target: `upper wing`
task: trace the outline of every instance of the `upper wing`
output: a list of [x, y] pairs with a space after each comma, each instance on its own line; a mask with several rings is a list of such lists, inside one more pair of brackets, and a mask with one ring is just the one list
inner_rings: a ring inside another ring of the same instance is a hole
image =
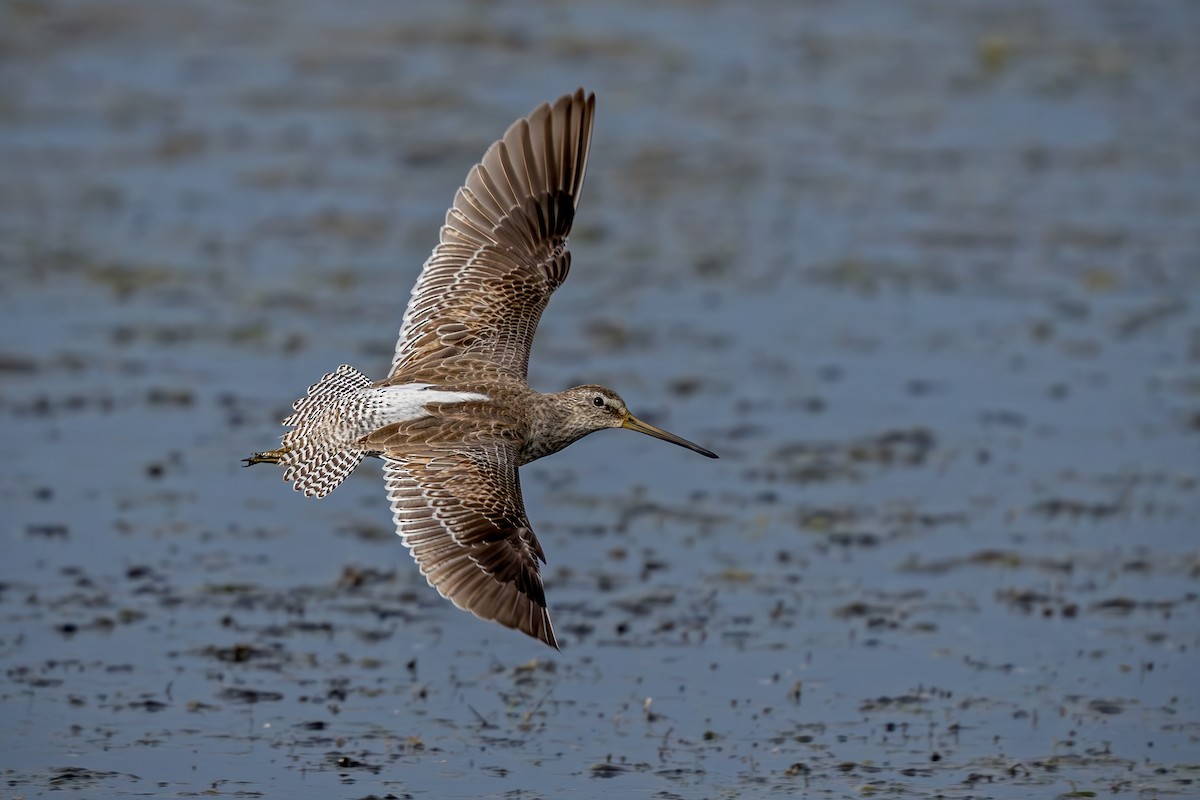
[[538, 565], [546, 560], [540, 544], [529, 526], [521, 497], [515, 452], [504, 444], [490, 444], [461, 449], [431, 449], [396, 457], [384, 455], [386, 484], [397, 530], [432, 587], [463, 610], [523, 632], [557, 648]]
[[544, 104], [511, 126], [502, 139], [491, 146], [458, 191], [440, 232], [440, 240], [419, 276], [404, 316], [390, 375], [426, 361], [469, 352], [478, 354], [524, 379], [533, 335], [550, 295], [566, 278], [571, 258], [565, 248], [584, 178], [593, 124], [595, 97], [580, 89], [550, 105]]

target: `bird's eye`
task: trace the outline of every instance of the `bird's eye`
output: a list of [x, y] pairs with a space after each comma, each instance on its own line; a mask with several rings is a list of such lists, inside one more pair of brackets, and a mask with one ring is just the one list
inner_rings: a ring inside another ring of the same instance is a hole
[[593, 399], [593, 405], [599, 408], [603, 408], [605, 405], [604, 397], [600, 396], [595, 396]]

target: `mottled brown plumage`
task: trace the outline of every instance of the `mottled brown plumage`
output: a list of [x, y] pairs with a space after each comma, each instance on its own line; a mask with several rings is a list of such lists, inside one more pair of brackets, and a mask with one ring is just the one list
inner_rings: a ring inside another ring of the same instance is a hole
[[616, 392], [591, 384], [548, 395], [526, 386], [528, 357], [536, 327], [550, 297], [569, 272], [571, 255], [565, 248], [586, 170], [595, 99], [581, 89], [513, 124], [472, 170], [447, 213], [439, 242], [419, 276], [403, 320], [390, 375], [374, 385], [353, 367], [343, 366], [312, 386], [285, 423], [292, 426], [278, 450], [255, 454], [246, 463], [280, 463], [297, 490], [318, 498], [333, 490], [365, 455], [381, 455], [396, 528], [431, 585], [462, 609], [556, 645], [538, 564], [546, 558], [524, 510], [517, 468], [603, 428], [623, 427], [656, 436], [715, 458], [713, 453], [634, 418]]

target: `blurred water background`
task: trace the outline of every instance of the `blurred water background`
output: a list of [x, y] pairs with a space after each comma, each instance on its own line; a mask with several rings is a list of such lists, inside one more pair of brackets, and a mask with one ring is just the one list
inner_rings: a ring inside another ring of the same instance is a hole
[[[1200, 459], [1200, 7], [1190, 2], [778, 2], [388, 3], [7, 0], [0, 9], [0, 770], [5, 797], [588, 797], [1167, 797], [1200, 795], [1199, 463]], [[327, 500], [305, 501], [265, 468], [241, 471], [238, 459], [273, 445], [292, 399], [342, 361], [383, 376], [408, 293], [465, 172], [514, 118], [581, 85], [598, 93], [598, 117], [569, 280], [548, 308], [534, 352], [530, 382], [546, 391], [597, 381], [617, 388], [639, 414], [721, 453], [717, 463], [633, 434], [601, 433], [523, 470], [527, 509], [549, 556], [545, 582], [563, 653], [455, 610], [426, 585], [393, 533], [377, 464], [368, 463]]]

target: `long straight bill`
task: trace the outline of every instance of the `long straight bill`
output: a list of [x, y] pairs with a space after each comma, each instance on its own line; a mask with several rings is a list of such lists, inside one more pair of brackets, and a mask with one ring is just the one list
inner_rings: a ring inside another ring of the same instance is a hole
[[658, 438], [691, 450], [707, 457], [715, 459], [719, 457], [716, 454], [694, 443], [642, 421], [628, 413], [623, 423], [622, 427]]

